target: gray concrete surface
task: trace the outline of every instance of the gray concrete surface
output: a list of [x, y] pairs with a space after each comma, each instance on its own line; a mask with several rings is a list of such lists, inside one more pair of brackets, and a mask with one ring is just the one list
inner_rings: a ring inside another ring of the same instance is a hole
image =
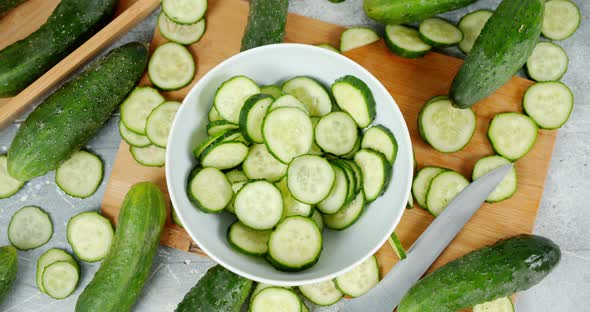
[[[564, 311], [590, 311], [590, 209], [585, 202], [586, 191], [590, 189], [590, 170], [588, 166], [590, 150], [590, 64], [590, 25], [588, 21], [590, 13], [590, 2], [583, 0], [575, 0], [582, 10], [583, 20], [581, 27], [574, 36], [560, 43], [570, 55], [570, 68], [563, 80], [573, 91], [576, 97], [576, 105], [571, 119], [559, 133], [534, 233], [549, 237], [562, 247], [562, 260], [557, 269], [538, 285], [520, 295], [516, 305], [517, 312]], [[119, 118], [117, 113], [88, 145], [89, 149], [99, 154], [105, 162], [106, 176], [98, 192], [89, 199], [81, 200], [66, 196], [55, 186], [53, 173], [29, 182], [20, 192], [11, 198], [0, 200], [0, 245], [7, 245], [6, 229], [12, 214], [24, 205], [39, 205], [51, 214], [55, 232], [50, 242], [35, 250], [19, 253], [19, 273], [14, 289], [7, 300], [0, 305], [0, 311], [10, 312], [31, 311], [73, 311], [77, 297], [91, 279], [100, 264], [80, 262], [82, 271], [79, 287], [73, 295], [64, 300], [54, 300], [39, 292], [35, 284], [36, 259], [49, 248], [56, 247], [72, 250], [66, 241], [65, 226], [70, 217], [80, 212], [99, 209], [120, 139], [116, 126]], [[155, 259], [150, 277], [133, 311], [172, 311], [185, 294], [214, 263], [207, 258], [161, 246]], [[382, 30], [367, 18], [362, 11], [362, 0], [348, 0], [340, 4], [333, 4], [325, 0], [292, 0], [290, 10], [296, 13], [347, 26], [366, 25]], [[133, 40], [149, 41], [155, 24], [155, 14], [148, 18], [114, 45]], [[482, 0], [477, 3], [459, 11], [443, 14], [455, 22], [463, 15], [478, 8], [495, 8], [500, 0]], [[0, 152], [5, 154], [22, 118], [0, 133]], [[339, 304], [328, 308], [313, 308], [314, 311], [338, 311], [343, 302]], [[455, 47], [444, 51], [457, 57], [462, 55]]]

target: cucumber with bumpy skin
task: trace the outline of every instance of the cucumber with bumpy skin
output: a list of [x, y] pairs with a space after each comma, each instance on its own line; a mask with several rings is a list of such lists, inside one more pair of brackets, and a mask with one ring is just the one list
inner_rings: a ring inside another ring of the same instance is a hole
[[21, 4], [22, 3], [26, 1], [27, 0], [3, 0], [1, 1], [0, 2], [0, 17], [1, 17], [6, 14], [11, 10], [15, 8]]
[[244, 34], [242, 38], [241, 51], [243, 51], [264, 45], [282, 43], [285, 31], [285, 27], [288, 11], [288, 0], [254, 0], [250, 2], [250, 7], [248, 21]]
[[10, 292], [13, 284], [16, 279], [18, 263], [17, 258], [17, 254], [16, 249], [12, 246], [4, 246], [0, 248], [0, 305]]
[[369, 17], [381, 23], [388, 24], [400, 24], [404, 23], [417, 22], [441, 13], [458, 9], [473, 3], [478, 0], [431, 0], [427, 1], [419, 0], [399, 0], [395, 1], [389, 0], [364, 0], [364, 10]]

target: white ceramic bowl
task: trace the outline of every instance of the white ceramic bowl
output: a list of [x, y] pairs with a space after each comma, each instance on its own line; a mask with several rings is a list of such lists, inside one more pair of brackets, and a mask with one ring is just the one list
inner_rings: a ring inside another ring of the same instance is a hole
[[[303, 285], [333, 278], [352, 268], [377, 251], [397, 225], [403, 213], [409, 195], [413, 165], [411, 143], [407, 126], [395, 102], [383, 85], [365, 69], [342, 55], [315, 46], [299, 44], [278, 44], [260, 47], [237, 54], [218, 65], [199, 80], [185, 99], [174, 121], [169, 139], [166, 158], [166, 169], [167, 183], [173, 205], [186, 230], [203, 251], [224, 267], [242, 276], [260, 282], [283, 286]], [[329, 87], [337, 78], [347, 75], [355, 75], [369, 86], [375, 99], [377, 115], [374, 123], [384, 125], [393, 132], [398, 142], [399, 148], [391, 182], [385, 193], [367, 207], [359, 220], [351, 227], [343, 231], [324, 230], [323, 250], [317, 264], [303, 272], [291, 273], [278, 271], [263, 259], [244, 255], [233, 250], [226, 240], [226, 231], [235, 218], [230, 213], [212, 214], [203, 213], [192, 205], [186, 193], [186, 182], [188, 174], [196, 162], [192, 152], [193, 148], [206, 137], [207, 113], [212, 104], [215, 92], [222, 83], [235, 75], [244, 75], [250, 77], [260, 85], [279, 84], [294, 76], [305, 75], [313, 77]]]

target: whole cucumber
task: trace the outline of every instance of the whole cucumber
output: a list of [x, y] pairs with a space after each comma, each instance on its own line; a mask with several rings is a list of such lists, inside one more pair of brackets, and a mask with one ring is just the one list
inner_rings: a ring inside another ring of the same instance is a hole
[[89, 284], [84, 290], [78, 299], [75, 311], [82, 312], [102, 312], [129, 311], [141, 292], [149, 274], [153, 259], [158, 247], [162, 230], [166, 219], [166, 209], [163, 195], [160, 190], [155, 184], [148, 182], [134, 184], [127, 194], [120, 210], [113, 244], [109, 253]]
[[0, 247], [0, 304], [10, 292], [13, 284], [16, 279], [17, 271], [17, 252], [15, 247], [9, 245], [9, 246]]
[[397, 24], [414, 22], [418, 22], [426, 18], [442, 13], [464, 7], [477, 1], [478, 0], [364, 0], [364, 10], [369, 17], [378, 22], [385, 24]]
[[103, 125], [140, 79], [144, 71], [147, 60], [147, 50], [144, 45], [137, 43], [130, 43], [114, 50], [90, 67], [78, 77], [67, 83], [50, 96], [31, 113], [19, 129], [8, 152], [7, 169], [10, 175], [18, 180], [25, 181], [44, 174], [56, 168], [87, 143]]
[[470, 253], [445, 265], [422, 279], [408, 291], [398, 307], [398, 312], [453, 312], [502, 297], [508, 296], [531, 287], [538, 283], [555, 268], [561, 257], [560, 248], [547, 238], [534, 235], [521, 235], [500, 241], [492, 245]]
[[22, 3], [26, 1], [27, 0], [0, 0], [0, 17], [4, 15], [9, 11], [16, 7]]
[[250, 7], [248, 21], [242, 40], [241, 51], [243, 51], [260, 46], [278, 43], [282, 43], [285, 31], [285, 27], [288, 11], [288, 0], [250, 0]]
[[455, 77], [451, 87], [450, 96], [457, 107], [462, 108], [468, 108], [490, 95], [512, 78], [525, 63], [532, 52], [539, 38], [544, 10], [544, 0], [503, 0], [485, 25], [466, 58], [464, 63]]
[[216, 265], [210, 269], [186, 295], [176, 308], [175, 312], [208, 312], [212, 311], [239, 312], [247, 298], [253, 282], [231, 272], [219, 265]]
[[17, 94], [42, 75], [99, 30], [113, 16], [118, 1], [114, 0], [62, 0], [49, 17], [44, 25], [27, 37], [7, 47], [0, 51], [0, 98], [13, 96]]

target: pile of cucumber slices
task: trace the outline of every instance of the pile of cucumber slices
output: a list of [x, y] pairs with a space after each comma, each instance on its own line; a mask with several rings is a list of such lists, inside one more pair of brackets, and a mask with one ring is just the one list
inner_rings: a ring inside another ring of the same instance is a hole
[[249, 255], [264, 256], [276, 269], [286, 271], [301, 271], [317, 263], [322, 249], [322, 231], [324, 227], [334, 230], [343, 230], [354, 224], [367, 204], [378, 198], [387, 188], [397, 151], [397, 142], [390, 130], [381, 125], [371, 125], [375, 116], [375, 102], [371, 91], [364, 82], [353, 76], [345, 76], [332, 83], [330, 92], [318, 81], [304, 75], [287, 80], [281, 87], [273, 86], [259, 87], [257, 83], [245, 76], [235, 76], [223, 83], [217, 90], [209, 114], [208, 137], [194, 148], [193, 153], [198, 163], [189, 176], [187, 189], [189, 197], [199, 210], [209, 213], [228, 211], [238, 218], [228, 229], [227, 240], [236, 250]]

